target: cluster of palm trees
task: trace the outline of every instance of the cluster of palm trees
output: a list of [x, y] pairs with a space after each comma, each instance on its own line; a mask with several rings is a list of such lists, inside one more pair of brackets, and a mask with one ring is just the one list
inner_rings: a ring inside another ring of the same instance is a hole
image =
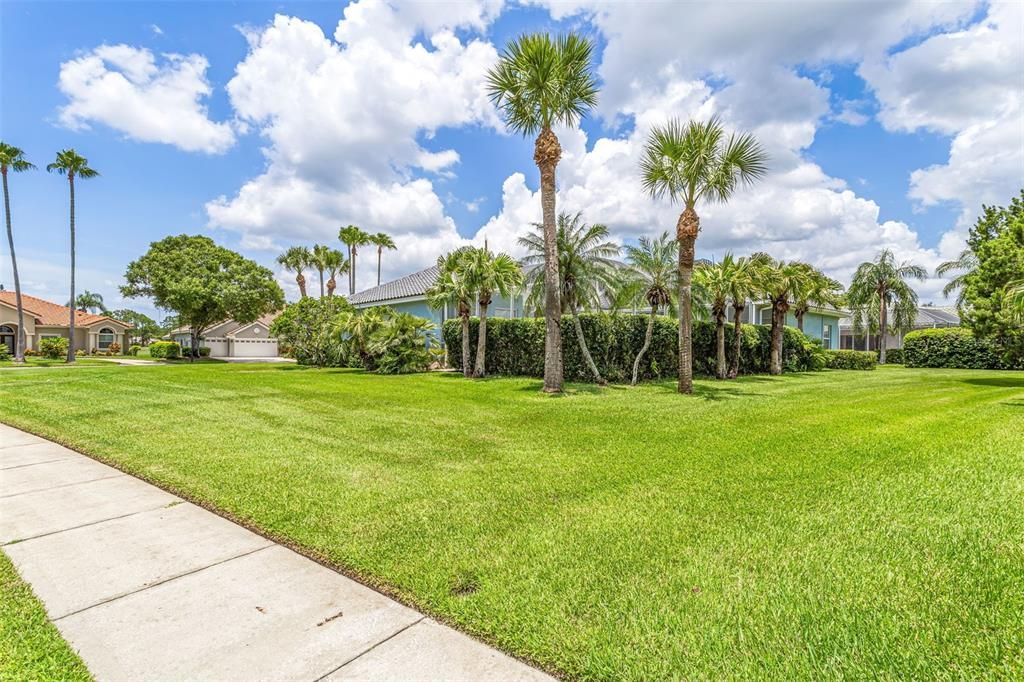
[[380, 284], [382, 254], [385, 249], [392, 250], [397, 248], [392, 238], [385, 233], [370, 234], [353, 225], [349, 225], [340, 229], [339, 240], [347, 246], [348, 258], [340, 251], [318, 243], [312, 247], [292, 246], [277, 258], [277, 262], [289, 272], [293, 272], [302, 298], [307, 298], [307, 286], [305, 271], [312, 270], [319, 274], [320, 298], [333, 297], [337, 284], [337, 274], [348, 273], [348, 295], [354, 294], [356, 287], [356, 275], [355, 264], [358, 248], [362, 246], [373, 245], [377, 246], [377, 284]]
[[[449, 305], [453, 306], [461, 322], [462, 336], [462, 362], [463, 372], [466, 377], [483, 378], [486, 374], [486, 345], [488, 309], [496, 292], [509, 299], [524, 281], [520, 266], [506, 253], [492, 254], [486, 246], [480, 248], [466, 246], [438, 258], [438, 274], [434, 284], [427, 292], [428, 302], [434, 309], [446, 309]], [[477, 305], [479, 318], [477, 349], [474, 365], [470, 363], [470, 318], [474, 301]]]
[[[75, 338], [75, 307], [70, 302], [76, 301], [75, 288], [76, 229], [75, 216], [75, 178], [88, 179], [96, 177], [100, 174], [90, 167], [87, 159], [78, 154], [73, 148], [58, 151], [55, 161], [47, 165], [47, 171], [57, 173], [66, 177], [68, 181], [70, 200], [70, 252], [71, 258], [70, 273], [69, 324], [69, 337], [67, 362], [74, 362], [76, 357]], [[24, 362], [26, 343], [21, 289], [16, 256], [12, 225], [8, 179], [9, 172], [19, 173], [31, 170], [36, 167], [25, 158], [25, 154], [23, 150], [0, 140], [0, 171], [2, 178], [7, 235], [11, 257], [16, 296], [17, 320], [17, 332], [14, 357], [15, 362]]]

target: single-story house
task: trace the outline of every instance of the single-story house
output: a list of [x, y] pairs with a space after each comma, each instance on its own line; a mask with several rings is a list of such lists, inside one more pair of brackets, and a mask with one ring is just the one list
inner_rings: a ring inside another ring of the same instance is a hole
[[[926, 305], [918, 307], [911, 330], [934, 328], [957, 327], [961, 324], [959, 313], [955, 306], [939, 306]], [[880, 334], [866, 334], [858, 335], [854, 333], [852, 317], [844, 317], [840, 323], [841, 348], [845, 349], [866, 350], [874, 350], [880, 348]], [[886, 344], [887, 349], [902, 349], [905, 332], [887, 333]], [[890, 321], [892, 316], [890, 311]]]
[[[354, 294], [348, 300], [357, 309], [385, 306], [428, 319], [440, 329], [444, 321], [458, 315], [454, 305], [450, 304], [439, 310], [432, 309], [427, 302], [426, 292], [436, 281], [438, 270], [436, 265], [406, 276]], [[819, 340], [825, 348], [838, 349], [840, 341], [839, 320], [848, 313], [832, 308], [814, 307], [804, 317], [804, 333], [810, 337]], [[488, 309], [488, 317], [519, 318], [528, 316], [526, 301], [527, 291], [519, 290], [510, 299], [495, 293]], [[741, 317], [744, 322], [755, 322], [759, 324], [771, 324], [771, 308], [769, 303], [749, 301]], [[786, 322], [788, 326], [797, 327], [796, 320], [791, 311]], [[473, 315], [478, 314], [478, 304], [474, 303]]]
[[[210, 356], [215, 358], [234, 357], [275, 357], [279, 356], [278, 339], [269, 335], [269, 327], [279, 313], [265, 315], [251, 323], [240, 323], [233, 320], [226, 320], [215, 325], [206, 331], [200, 339], [200, 347], [210, 348]], [[177, 342], [185, 349], [191, 348], [191, 335], [189, 327], [180, 327], [170, 332], [170, 339]]]
[[[58, 337], [69, 338], [69, 308], [32, 296], [22, 294], [23, 313], [26, 338], [26, 349], [38, 350], [41, 340], [48, 337]], [[123, 352], [130, 346], [132, 326], [107, 316], [75, 310], [75, 349], [105, 351], [113, 344], [118, 344]], [[13, 353], [16, 344], [18, 319], [15, 291], [0, 290], [0, 343], [8, 346]]]

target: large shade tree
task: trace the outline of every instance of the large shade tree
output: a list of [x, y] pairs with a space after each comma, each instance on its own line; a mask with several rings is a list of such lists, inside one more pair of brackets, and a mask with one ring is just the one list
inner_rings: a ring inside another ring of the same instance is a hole
[[339, 240], [348, 248], [348, 257], [349, 295], [354, 294], [356, 289], [356, 272], [357, 256], [359, 247], [367, 245], [371, 243], [371, 235], [355, 225], [350, 225], [344, 227], [339, 229]]
[[462, 270], [461, 276], [466, 282], [469, 289], [476, 292], [479, 313], [478, 340], [473, 377], [482, 378], [486, 375], [486, 342], [488, 309], [496, 292], [507, 298], [511, 297], [513, 290], [520, 286], [523, 282], [521, 267], [506, 253], [493, 254], [485, 247], [466, 250], [459, 264]]
[[[69, 301], [76, 301], [75, 286], [76, 252], [75, 178], [86, 179], [97, 177], [100, 173], [88, 166], [88, 160], [80, 155], [73, 149], [67, 149], [59, 151], [54, 162], [47, 165], [47, 170], [66, 176], [68, 180], [70, 202], [69, 207], [70, 242], [70, 294]], [[75, 338], [75, 310], [74, 306], [69, 305], [69, 337], [67, 362], [74, 362], [76, 357]]]
[[[558, 228], [556, 234], [560, 313], [571, 313], [578, 344], [587, 366], [599, 384], [605, 382], [589, 351], [579, 318], [579, 311], [591, 308], [599, 308], [603, 294], [612, 288], [618, 264], [614, 259], [620, 254], [618, 245], [610, 241], [608, 228], [601, 224], [588, 224], [583, 221], [581, 213], [571, 214], [563, 212], [558, 215]], [[527, 273], [528, 303], [537, 308], [541, 301], [547, 302], [546, 249], [545, 226], [535, 223], [535, 231], [520, 238], [519, 243], [528, 251], [523, 263]]]
[[396, 250], [397, 246], [391, 236], [386, 233], [380, 232], [370, 236], [370, 243], [377, 247], [377, 285], [379, 286], [381, 282], [381, 272], [382, 254], [384, 250]]
[[242, 324], [254, 321], [263, 315], [281, 309], [284, 304], [284, 295], [270, 270], [226, 248], [219, 246], [210, 238], [203, 236], [180, 235], [167, 237], [151, 244], [146, 254], [129, 264], [125, 276], [126, 284], [120, 288], [125, 297], [151, 297], [157, 307], [175, 312], [181, 325], [190, 327], [191, 355], [196, 356], [203, 333], [213, 325], [226, 319], [232, 319]]
[[304, 298], [307, 296], [305, 270], [310, 267], [312, 259], [312, 254], [308, 248], [304, 246], [293, 246], [277, 257], [276, 262], [286, 270], [295, 273], [295, 278], [300, 294], [300, 298]]
[[11, 260], [15, 290], [16, 311], [17, 319], [17, 333], [15, 341], [14, 362], [23, 363], [26, 346], [26, 337], [24, 329], [24, 314], [20, 280], [19, 276], [12, 225], [8, 177], [10, 172], [19, 173], [34, 169], [34, 165], [25, 159], [23, 150], [0, 141], [0, 173], [2, 177], [6, 228]]
[[668, 309], [671, 305], [677, 286], [678, 271], [676, 265], [677, 245], [674, 239], [670, 238], [669, 232], [665, 231], [658, 238], [640, 237], [636, 246], [629, 245], [625, 246], [626, 256], [633, 286], [640, 294], [650, 309], [647, 327], [643, 344], [634, 361], [631, 384], [636, 386], [639, 376], [639, 369], [642, 359], [649, 349], [651, 343], [656, 316], [662, 308]]
[[471, 305], [475, 292], [467, 277], [466, 268], [464, 262], [472, 247], [462, 247], [439, 257], [437, 263], [438, 273], [435, 281], [427, 292], [428, 304], [435, 309], [446, 309], [449, 305], [453, 306], [460, 320], [461, 330], [461, 353], [463, 374], [468, 378], [472, 375], [472, 367], [470, 355], [470, 327]]
[[918, 296], [907, 280], [924, 280], [928, 272], [922, 267], [908, 262], [897, 262], [892, 250], [882, 249], [874, 260], [861, 263], [856, 270], [848, 290], [847, 299], [853, 315], [854, 333], [862, 333], [866, 325], [869, 333], [879, 333], [879, 364], [886, 364], [887, 337], [890, 331], [902, 332], [911, 329], [917, 314]]
[[727, 136], [723, 126], [716, 117], [706, 121], [692, 121], [685, 123], [675, 119], [653, 129], [647, 138], [640, 166], [642, 183], [646, 191], [655, 199], [666, 197], [684, 207], [675, 226], [678, 245], [678, 296], [680, 312], [678, 390], [682, 393], [693, 393], [692, 323], [692, 281], [695, 247], [701, 224], [696, 209], [699, 203], [726, 203], [740, 187], [754, 183], [767, 172], [767, 156], [755, 138], [748, 134], [734, 134]]
[[507, 45], [498, 62], [488, 73], [488, 93], [512, 131], [527, 136], [535, 136], [534, 160], [539, 170], [544, 237], [545, 311], [545, 353], [544, 392], [561, 392], [563, 383], [560, 322], [561, 310], [557, 247], [556, 202], [556, 168], [561, 156], [561, 147], [552, 127], [559, 125], [574, 127], [597, 102], [598, 85], [593, 72], [593, 42], [573, 33], [555, 38], [545, 33], [520, 36]]

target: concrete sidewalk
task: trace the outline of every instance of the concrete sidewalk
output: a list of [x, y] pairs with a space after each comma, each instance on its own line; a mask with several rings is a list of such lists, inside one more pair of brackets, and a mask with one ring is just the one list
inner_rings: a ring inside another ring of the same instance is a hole
[[98, 680], [548, 680], [546, 675], [308, 559], [169, 493], [51, 442], [0, 424], [0, 545], [47, 608], [50, 617]]

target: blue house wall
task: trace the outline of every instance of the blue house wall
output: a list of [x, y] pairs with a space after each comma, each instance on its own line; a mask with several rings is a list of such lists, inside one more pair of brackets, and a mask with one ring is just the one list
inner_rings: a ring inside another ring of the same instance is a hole
[[[840, 314], [832, 315], [816, 312], [809, 312], [804, 315], [804, 334], [811, 338], [821, 341], [824, 348], [836, 350], [840, 348], [839, 326]], [[758, 323], [771, 325], [771, 307], [765, 307], [758, 311]], [[796, 317], [789, 311], [786, 318], [786, 325], [794, 328], [798, 327]]]

